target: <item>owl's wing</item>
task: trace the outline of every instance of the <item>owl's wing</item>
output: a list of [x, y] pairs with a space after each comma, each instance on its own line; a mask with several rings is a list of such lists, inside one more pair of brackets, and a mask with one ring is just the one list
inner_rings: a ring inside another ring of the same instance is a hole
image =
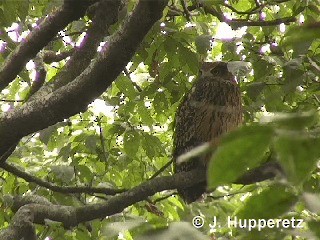
[[[217, 106], [214, 106], [210, 99], [216, 100], [218, 93], [213, 93], [215, 92], [210, 90], [211, 94], [210, 98], [206, 97], [205, 91], [206, 85], [202, 86], [199, 79], [189, 93], [185, 95], [181, 102], [177, 111], [175, 119], [174, 146], [173, 157], [175, 158], [182, 154], [199, 145], [205, 142], [211, 141], [214, 137], [219, 135], [217, 131], [216, 134], [214, 130], [218, 130], [222, 119], [218, 117], [217, 110]], [[200, 79], [200, 81], [204, 79]]]
[[206, 142], [212, 140], [212, 135], [208, 130], [215, 128], [216, 123], [215, 119], [215, 115], [212, 110], [208, 109], [205, 105], [201, 106], [197, 104], [192, 104], [192, 102], [185, 100], [181, 105], [176, 116], [175, 130], [174, 139], [174, 148], [173, 157], [175, 158], [184, 153], [188, 152], [193, 148]]

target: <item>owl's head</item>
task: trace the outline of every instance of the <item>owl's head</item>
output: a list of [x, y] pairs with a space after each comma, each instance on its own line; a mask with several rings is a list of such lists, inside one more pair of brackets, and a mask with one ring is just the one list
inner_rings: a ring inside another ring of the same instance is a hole
[[235, 82], [234, 76], [233, 76], [231, 72], [229, 72], [227, 63], [225, 62], [203, 62], [201, 66], [200, 73], [201, 77], [219, 77], [216, 79], [231, 80], [229, 81]]

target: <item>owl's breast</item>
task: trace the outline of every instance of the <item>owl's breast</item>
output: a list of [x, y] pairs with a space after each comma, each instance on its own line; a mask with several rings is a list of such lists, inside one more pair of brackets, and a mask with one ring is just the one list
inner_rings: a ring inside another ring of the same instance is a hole
[[201, 144], [208, 142], [218, 142], [221, 136], [227, 132], [234, 129], [241, 123], [242, 119], [241, 94], [239, 86], [229, 81], [220, 81], [220, 79], [214, 79], [207, 77], [201, 78], [195, 84], [181, 105], [176, 116], [176, 123], [174, 143], [175, 147], [174, 156], [178, 156]]

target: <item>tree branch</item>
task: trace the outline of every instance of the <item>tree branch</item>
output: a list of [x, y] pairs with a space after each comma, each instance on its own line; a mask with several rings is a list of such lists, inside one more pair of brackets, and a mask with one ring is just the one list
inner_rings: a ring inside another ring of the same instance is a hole
[[73, 187], [67, 186], [69, 187], [57, 186], [52, 184], [46, 181], [44, 181], [21, 170], [5, 162], [0, 165], [0, 167], [3, 169], [11, 173], [16, 176], [21, 178], [28, 182], [31, 182], [35, 183], [40, 186], [55, 192], [65, 193], [67, 194], [80, 193], [95, 194], [99, 193], [109, 195], [114, 195], [127, 191], [126, 189], [105, 188], [101, 187], [91, 187], [81, 186]]
[[45, 69], [42, 57], [41, 58], [38, 54], [34, 61], [35, 63], [35, 68], [36, 72], [34, 81], [33, 81], [28, 93], [27, 94], [24, 100], [25, 102], [42, 87], [45, 81], [47, 73]]
[[22, 207], [15, 215], [11, 222], [10, 226], [6, 229], [0, 232], [0, 239], [11, 240], [21, 239], [30, 240], [36, 240], [37, 238], [35, 231], [35, 227], [33, 223], [34, 217], [33, 212], [27, 207]]
[[64, 28], [71, 22], [78, 19], [84, 15], [86, 10], [89, 5], [89, 1], [83, 1], [80, 3], [76, 0], [69, 0], [64, 3], [62, 8], [48, 16], [39, 26], [35, 27], [31, 33], [27, 37], [12, 53], [8, 56], [0, 69], [0, 91], [4, 89], [17, 75], [23, 68], [27, 62], [31, 59], [45, 46], [46, 46], [57, 33]]
[[55, 53], [57, 52], [47, 50], [43, 52], [43, 59], [44, 63], [45, 63], [49, 64], [53, 62], [57, 62], [61, 61], [66, 58], [70, 56], [74, 53], [75, 49], [71, 49], [71, 50], [59, 53]]
[[[220, 22], [224, 22], [228, 24], [233, 28], [237, 28], [245, 26], [271, 26], [278, 25], [282, 23], [286, 23], [295, 22], [296, 20], [296, 16], [285, 17], [273, 20], [267, 21], [256, 21], [244, 19], [229, 19], [224, 16], [223, 13], [218, 11], [213, 7], [209, 5], [203, 4], [199, 4], [201, 5], [197, 5], [189, 6], [188, 9], [190, 11], [194, 10], [200, 7], [202, 7], [206, 13], [208, 13], [216, 17], [217, 17]], [[227, 8], [228, 8], [234, 12], [241, 15], [249, 15], [256, 14], [262, 9], [268, 5], [266, 4], [258, 5], [250, 10], [245, 12], [239, 11], [234, 8], [230, 5], [229, 5], [225, 3], [221, 4], [221, 5]], [[282, 0], [278, 2], [277, 3], [287, 2], [289, 0]], [[271, 4], [269, 5], [273, 5], [275, 4]], [[176, 13], [180, 15], [182, 14]]]
[[[15, 216], [20, 215], [22, 211], [32, 219], [33, 223], [44, 224], [46, 219], [54, 221], [61, 222], [65, 228], [74, 227], [81, 223], [101, 218], [122, 212], [126, 208], [131, 205], [144, 200], [158, 192], [166, 190], [171, 190], [183, 187], [188, 187], [201, 182], [205, 181], [205, 169], [195, 169], [188, 172], [183, 172], [177, 173], [171, 176], [158, 177], [144, 182], [128, 191], [119, 194], [110, 198], [104, 203], [100, 203], [79, 207], [55, 205], [51, 203], [46, 199], [40, 196], [33, 195], [19, 196], [15, 197], [12, 207], [13, 212], [17, 212]], [[0, 231], [0, 236], [8, 236], [4, 239], [21, 239], [15, 235], [15, 237], [9, 238], [9, 233], [18, 232], [17, 226], [13, 225], [1, 232]], [[30, 228], [30, 221], [24, 224]], [[274, 170], [273, 164], [268, 165]], [[250, 180], [252, 180], [251, 176], [249, 172]], [[262, 173], [260, 168], [258, 172]]]
[[296, 21], [296, 17], [294, 16], [289, 16], [291, 17], [286, 17], [273, 20], [265, 21], [254, 21], [239, 19], [226, 20], [225, 22], [234, 28], [237, 28], [245, 26], [271, 26], [278, 25], [282, 23], [286, 23], [285, 24]]
[[158, 176], [159, 175], [168, 167], [173, 163], [173, 160], [171, 160], [169, 161], [156, 172], [148, 179], [150, 180]]
[[22, 137], [56, 123], [75, 114], [86, 110], [87, 105], [106, 90], [121, 72], [134, 54], [144, 37], [155, 23], [161, 18], [163, 10], [167, 3], [167, 0], [150, 1], [146, 0], [141, 0], [136, 7], [131, 17], [127, 20], [122, 29], [115, 34], [106, 48], [99, 54], [98, 58], [89, 65], [75, 80], [60, 88], [53, 93], [46, 95], [41, 98], [36, 98], [32, 102], [32, 98], [25, 104], [0, 118], [0, 154], [3, 154], [11, 145]]
[[286, 17], [273, 20], [265, 21], [255, 21], [243, 19], [228, 19], [221, 13], [216, 10], [212, 7], [207, 6], [203, 6], [204, 10], [208, 13], [218, 18], [220, 22], [224, 22], [228, 24], [233, 28], [237, 28], [245, 26], [269, 26], [278, 25], [282, 23], [288, 23], [297, 21], [295, 16]]
[[25, 100], [16, 100], [4, 99], [0, 99], [0, 102], [9, 102], [14, 103], [18, 102], [22, 102]]
[[76, 209], [77, 215], [77, 219], [78, 223], [95, 219], [95, 217], [101, 218], [107, 216], [113, 215], [113, 214], [121, 212], [127, 207], [133, 204], [146, 199], [151, 196], [158, 192], [166, 190], [171, 190], [183, 187], [188, 187], [205, 180], [205, 171], [196, 169], [188, 172], [177, 173], [172, 176], [167, 176], [155, 178], [151, 180], [147, 181], [132, 189], [126, 192], [120, 194], [116, 196], [110, 198], [106, 203], [102, 204], [98, 204], [82, 207]]
[[108, 35], [108, 30], [111, 25], [117, 22], [119, 9], [121, 1], [119, 0], [112, 1], [106, 0], [102, 0], [96, 4], [95, 8], [96, 10], [92, 19], [92, 23], [88, 29], [84, 38], [79, 48], [74, 49], [74, 53], [60, 72], [55, 76], [53, 81], [45, 86], [38, 92], [34, 95], [32, 99], [40, 99], [46, 96], [51, 93], [55, 90], [65, 85], [73, 80], [82, 73], [85, 68], [87, 68], [91, 61], [97, 53], [97, 48], [104, 37]]
[[[28, 222], [19, 227], [30, 227], [31, 222], [44, 225], [46, 220], [47, 219], [58, 222], [61, 222], [65, 228], [75, 227], [80, 223], [109, 216], [123, 211], [127, 207], [133, 204], [146, 199], [158, 192], [170, 189], [175, 189], [181, 187], [187, 187], [199, 182], [204, 181], [205, 175], [204, 170], [194, 170], [189, 172], [184, 172], [178, 173], [172, 176], [159, 177], [145, 182], [134, 188], [111, 198], [106, 203], [100, 203], [79, 207], [64, 206], [52, 204], [46, 199], [42, 197], [34, 195], [18, 196], [14, 198], [12, 209], [16, 213], [15, 216], [23, 216], [23, 218], [28, 217]], [[6, 229], [0, 232], [0, 239], [13, 240], [20, 239], [24, 236], [16, 225], [12, 224]], [[15, 233], [15, 235], [10, 235], [9, 233]], [[1, 237], [6, 236], [6, 238]]]

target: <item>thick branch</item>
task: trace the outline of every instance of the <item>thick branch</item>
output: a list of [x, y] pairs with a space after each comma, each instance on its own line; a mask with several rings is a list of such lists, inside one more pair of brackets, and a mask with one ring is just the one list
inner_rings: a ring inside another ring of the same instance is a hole
[[161, 0], [155, 1], [141, 0], [138, 4], [129, 20], [125, 23], [123, 28], [115, 35], [109, 44], [98, 57], [97, 60], [92, 62], [85, 71], [72, 82], [52, 93], [47, 95], [43, 98], [31, 101], [0, 118], [0, 155], [17, 140], [24, 136], [54, 124], [86, 109], [87, 105], [106, 90], [121, 72], [134, 54], [144, 37], [155, 23], [161, 18], [162, 12], [168, 1]]
[[106, 203], [98, 205], [98, 204], [85, 207], [81, 207], [76, 209], [77, 215], [77, 219], [78, 223], [95, 219], [96, 217], [100, 218], [118, 213], [123, 211], [127, 207], [133, 204], [146, 199], [148, 197], [153, 195], [158, 192], [175, 189], [183, 187], [188, 187], [205, 180], [205, 171], [197, 169], [189, 172], [178, 173], [172, 176], [158, 177], [143, 183], [136, 187], [128, 191], [113, 197], [109, 199]]
[[38, 27], [34, 28], [24, 41], [20, 43], [20, 44], [6, 59], [0, 70], [0, 91], [4, 89], [19, 73], [23, 68], [28, 61], [34, 57], [43, 47], [47, 45], [58, 32], [64, 28], [71, 22], [78, 19], [84, 15], [87, 7], [89, 6], [89, 1], [83, 1], [80, 3], [75, 0], [70, 0], [65, 2], [64, 6], [58, 11], [53, 13], [46, 18]]
[[[16, 196], [11, 210], [20, 212], [21, 207], [24, 206], [29, 209], [34, 217], [33, 223], [44, 224], [46, 219], [63, 223], [66, 228], [73, 227], [80, 223], [109, 216], [123, 211], [127, 207], [133, 204], [146, 199], [154, 194], [165, 190], [187, 187], [199, 182], [204, 181], [205, 173], [203, 170], [192, 170], [194, 171], [178, 173], [172, 176], [168, 176], [156, 178], [143, 183], [133, 189], [110, 198], [107, 202], [80, 207], [75, 208], [75, 207], [50, 204], [47, 200], [39, 196], [26, 196], [22, 197]], [[0, 237], [2, 235], [5, 233], [0, 233]], [[4, 232], [8, 231], [7, 228]]]
[[[172, 176], [158, 177], [145, 182], [134, 188], [118, 195], [110, 198], [106, 203], [94, 204], [77, 208], [69, 206], [64, 206], [51, 204], [48, 200], [40, 196], [35, 196], [29, 195], [23, 197], [19, 196], [15, 197], [12, 209], [14, 211], [18, 211], [15, 216], [17, 215], [27, 211], [27, 216], [33, 216], [26, 223], [25, 228], [30, 229], [30, 222], [33, 218], [33, 223], [44, 224], [46, 219], [49, 219], [53, 221], [61, 222], [65, 228], [75, 227], [80, 223], [109, 216], [123, 211], [127, 207], [133, 204], [144, 200], [158, 192], [175, 189], [183, 187], [188, 187], [205, 180], [205, 170], [200, 170], [196, 169], [191, 171], [178, 173]], [[17, 226], [12, 225], [0, 233], [0, 236], [10, 236], [7, 234], [18, 231]], [[249, 172], [249, 182], [252, 180], [252, 176]], [[273, 164], [268, 167], [274, 169]], [[16, 238], [5, 238], [8, 239], [18, 239]], [[244, 178], [244, 182], [248, 180]]]
[[270, 179], [271, 179], [279, 175], [284, 175], [283, 170], [278, 162], [274, 161], [270, 161], [263, 164], [262, 165], [247, 172], [245, 174], [235, 181], [235, 183], [246, 185], [264, 181]]
[[97, 48], [104, 37], [108, 35], [108, 30], [110, 26], [117, 22], [119, 9], [121, 1], [119, 0], [110, 1], [108, 0], [102, 0], [97, 3], [95, 8], [96, 10], [93, 18], [92, 23], [88, 29], [84, 38], [79, 48], [76, 48], [73, 54], [64, 67], [54, 78], [54, 79], [51, 83], [46, 85], [38, 92], [34, 95], [32, 99], [39, 99], [44, 97], [60, 87], [65, 85], [73, 80], [82, 73], [84, 69], [89, 65], [91, 61], [97, 53]]
[[35, 231], [35, 228], [33, 222], [33, 212], [27, 207], [23, 207], [18, 211], [20, 212], [17, 212], [12, 220], [11, 224], [8, 228], [3, 231], [0, 232], [0, 239], [11, 240], [21, 239], [30, 240], [36, 240], [37, 238]]
[[5, 163], [2, 163], [0, 167], [16, 176], [21, 178], [28, 182], [32, 182], [35, 183], [40, 186], [48, 189], [52, 191], [57, 192], [69, 194], [74, 193], [83, 193], [94, 194], [99, 193], [109, 195], [115, 195], [123, 192], [127, 190], [125, 189], [115, 189], [111, 188], [95, 187], [84, 187], [86, 186], [69, 187], [57, 186], [50, 183], [42, 180], [23, 171], [22, 171], [15, 167], [4, 162]]

